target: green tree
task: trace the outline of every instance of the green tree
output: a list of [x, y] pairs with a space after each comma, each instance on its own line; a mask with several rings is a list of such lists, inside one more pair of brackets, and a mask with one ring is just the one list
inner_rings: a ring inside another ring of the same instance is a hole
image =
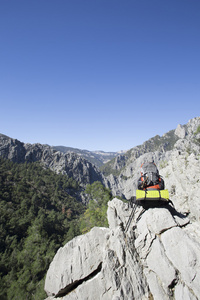
[[112, 195], [110, 190], [104, 187], [101, 183], [97, 181], [92, 184], [87, 186], [85, 191], [88, 195], [89, 199], [90, 199], [88, 207], [85, 212], [83, 216], [81, 218], [81, 222], [80, 227], [81, 233], [85, 233], [89, 231], [92, 227], [97, 226], [101, 226], [106, 227], [108, 226], [107, 215], [107, 205], [108, 201], [112, 199]]
[[77, 200], [74, 196], [79, 188], [78, 184], [75, 184], [73, 180], [64, 175], [59, 175], [49, 170], [45, 170], [37, 163], [33, 163], [17, 164], [5, 159], [0, 158], [0, 299], [10, 300], [17, 299], [38, 300], [46, 298], [44, 291], [44, 279], [48, 268], [57, 250], [65, 242], [72, 238], [76, 235], [80, 234], [79, 223], [79, 217], [85, 211], [85, 206]]

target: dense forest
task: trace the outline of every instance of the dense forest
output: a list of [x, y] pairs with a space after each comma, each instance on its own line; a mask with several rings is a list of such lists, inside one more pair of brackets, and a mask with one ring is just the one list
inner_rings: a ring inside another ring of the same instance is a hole
[[55, 174], [53, 171], [44, 169], [39, 163], [32, 163], [18, 164], [1, 158], [0, 161], [0, 268], [0, 299], [17, 299], [30, 299], [41, 300], [45, 298], [44, 285], [45, 275], [50, 263], [59, 247], [63, 246], [68, 241], [80, 234], [85, 233], [90, 230], [93, 226], [107, 226], [107, 220], [106, 215], [107, 207], [107, 203], [112, 197], [110, 191], [103, 186], [99, 181], [87, 186], [85, 192], [88, 196], [89, 204], [86, 206], [76, 199], [76, 194], [80, 191], [80, 187], [73, 179], [61, 174]]

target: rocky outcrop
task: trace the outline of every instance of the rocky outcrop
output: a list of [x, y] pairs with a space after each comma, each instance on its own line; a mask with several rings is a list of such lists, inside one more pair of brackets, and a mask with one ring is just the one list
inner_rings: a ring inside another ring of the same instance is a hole
[[0, 156], [18, 163], [31, 162], [40, 162], [45, 168], [49, 168], [57, 173], [61, 173], [66, 174], [70, 177], [72, 177], [79, 182], [80, 186], [84, 187], [88, 184], [98, 181], [104, 183], [105, 179], [104, 177], [98, 169], [98, 168], [83, 158], [74, 153], [63, 153], [55, 150], [51, 147], [47, 145], [35, 144], [26, 144], [19, 141], [15, 139], [10, 138], [4, 135], [0, 135]]
[[186, 132], [184, 126], [183, 126], [180, 124], [179, 124], [176, 129], [175, 131], [175, 135], [176, 135], [180, 138], [182, 139], [185, 138]]
[[[200, 185], [200, 141], [199, 137], [200, 121], [200, 117], [190, 120], [186, 126], [178, 125], [176, 130], [170, 133], [173, 147], [167, 151], [163, 148], [158, 147], [159, 150], [151, 152], [151, 151], [144, 152], [145, 143], [141, 146], [132, 149], [127, 160], [125, 165], [121, 170], [119, 176], [110, 175], [107, 177], [108, 181], [108, 187], [112, 190], [113, 194], [129, 199], [134, 196], [137, 186], [137, 182], [140, 175], [140, 167], [143, 162], [154, 160], [165, 182], [165, 186], [169, 189], [170, 195], [170, 199], [175, 203], [178, 210], [184, 212], [190, 213], [190, 218], [200, 220], [200, 205], [198, 204]], [[118, 155], [117, 161], [115, 158], [115, 169], [117, 168], [116, 163], [121, 160]], [[158, 145], [159, 137], [153, 140]], [[124, 162], [124, 156], [121, 161]]]
[[178, 212], [172, 206], [148, 208], [142, 213], [142, 207], [138, 207], [126, 233], [125, 228], [131, 212], [129, 205], [115, 198], [108, 203], [108, 212], [109, 228], [94, 228], [88, 233], [82, 236], [77, 237], [59, 249], [50, 266], [46, 277], [45, 288], [48, 296], [48, 300], [56, 298], [64, 300], [83, 299], [91, 300], [96, 299], [110, 299], [114, 300], [137, 299], [182, 299], [198, 299], [200, 292], [200, 260], [199, 225], [196, 223], [192, 224], [186, 216]]

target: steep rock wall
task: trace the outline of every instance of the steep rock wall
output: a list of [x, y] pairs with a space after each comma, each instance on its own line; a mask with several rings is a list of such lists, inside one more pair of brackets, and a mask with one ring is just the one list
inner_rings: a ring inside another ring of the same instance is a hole
[[83, 158], [79, 156], [74, 153], [67, 153], [65, 154], [55, 150], [51, 147], [47, 145], [35, 144], [26, 144], [19, 141], [0, 134], [0, 156], [18, 163], [31, 162], [40, 162], [45, 168], [49, 168], [57, 173], [62, 173], [74, 178], [80, 185], [84, 187], [88, 184], [90, 184], [96, 181], [105, 182], [105, 178], [98, 169], [98, 168]]

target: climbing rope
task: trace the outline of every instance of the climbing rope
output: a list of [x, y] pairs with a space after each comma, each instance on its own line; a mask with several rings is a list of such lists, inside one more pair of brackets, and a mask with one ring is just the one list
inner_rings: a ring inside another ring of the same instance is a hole
[[132, 220], [136, 210], [137, 206], [138, 206], [135, 201], [135, 197], [132, 197], [130, 200], [130, 205], [131, 203], [132, 210], [126, 225], [124, 231], [127, 232]]

